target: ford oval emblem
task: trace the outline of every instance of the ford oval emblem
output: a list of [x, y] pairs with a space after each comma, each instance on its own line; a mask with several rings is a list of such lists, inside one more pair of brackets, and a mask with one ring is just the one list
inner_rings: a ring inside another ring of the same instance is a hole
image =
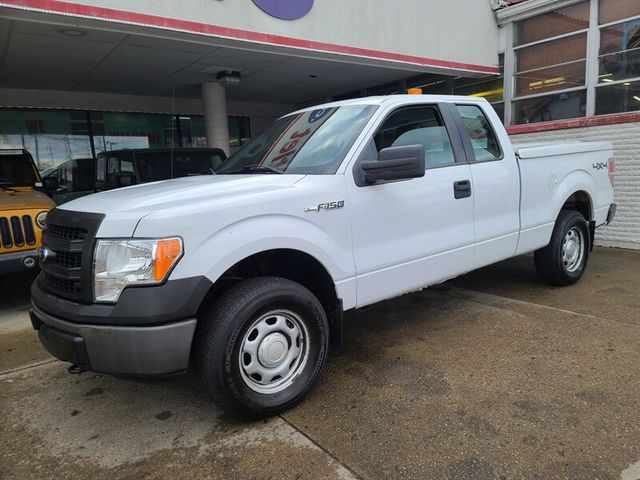
[[304, 17], [313, 7], [314, 0], [253, 0], [254, 3], [262, 10], [269, 15], [284, 20], [295, 20]]

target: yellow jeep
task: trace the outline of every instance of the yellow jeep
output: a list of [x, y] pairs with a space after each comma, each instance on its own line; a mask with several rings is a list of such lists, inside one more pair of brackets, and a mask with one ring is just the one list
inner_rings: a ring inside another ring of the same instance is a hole
[[42, 180], [30, 153], [23, 149], [12, 149], [0, 148], [0, 274], [7, 274], [35, 268], [38, 263], [38, 250], [41, 245], [41, 237], [47, 212], [55, 206], [52, 200], [44, 194], [35, 189], [42, 187]]

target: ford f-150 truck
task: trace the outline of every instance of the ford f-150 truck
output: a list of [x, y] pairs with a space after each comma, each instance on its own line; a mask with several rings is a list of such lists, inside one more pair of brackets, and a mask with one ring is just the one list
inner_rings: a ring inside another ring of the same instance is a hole
[[592, 248], [595, 228], [613, 220], [612, 147], [607, 142], [513, 145], [492, 107], [483, 99], [451, 96], [401, 95], [348, 100], [302, 110], [285, 116], [230, 157], [213, 175], [183, 178], [124, 188], [75, 200], [49, 212], [40, 259], [42, 272], [32, 288], [32, 323], [46, 349], [58, 358], [73, 363], [73, 371], [91, 370], [114, 375], [147, 376], [177, 374], [194, 365], [213, 400], [231, 415], [254, 417], [273, 415], [299, 401], [318, 379], [330, 345], [340, 345], [342, 312], [426, 287], [495, 262], [532, 251], [539, 276], [553, 285], [570, 285], [582, 277]]

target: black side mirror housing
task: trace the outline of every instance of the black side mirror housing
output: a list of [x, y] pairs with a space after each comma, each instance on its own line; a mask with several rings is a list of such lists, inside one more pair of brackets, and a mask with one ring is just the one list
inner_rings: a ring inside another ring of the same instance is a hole
[[404, 180], [422, 177], [425, 175], [425, 154], [423, 145], [409, 145], [405, 146], [391, 147], [383, 149], [379, 152], [377, 161], [365, 161], [361, 162], [360, 166], [362, 173], [362, 177], [367, 184], [372, 184], [381, 181], [391, 181]]

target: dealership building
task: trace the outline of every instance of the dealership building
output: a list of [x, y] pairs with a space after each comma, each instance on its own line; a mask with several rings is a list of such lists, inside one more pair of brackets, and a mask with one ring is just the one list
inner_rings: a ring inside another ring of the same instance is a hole
[[640, 0], [625, 0], [97, 0], [71, 1], [43, 0], [0, 0], [0, 145], [25, 146], [43, 169], [74, 159], [95, 157], [101, 151], [134, 148], [198, 147], [217, 146], [231, 152], [267, 127], [274, 119], [300, 107], [339, 99], [402, 93], [417, 86], [427, 93], [483, 96], [493, 104], [516, 142], [571, 140], [609, 140], [615, 145], [617, 221], [597, 233], [598, 244], [640, 249]]

